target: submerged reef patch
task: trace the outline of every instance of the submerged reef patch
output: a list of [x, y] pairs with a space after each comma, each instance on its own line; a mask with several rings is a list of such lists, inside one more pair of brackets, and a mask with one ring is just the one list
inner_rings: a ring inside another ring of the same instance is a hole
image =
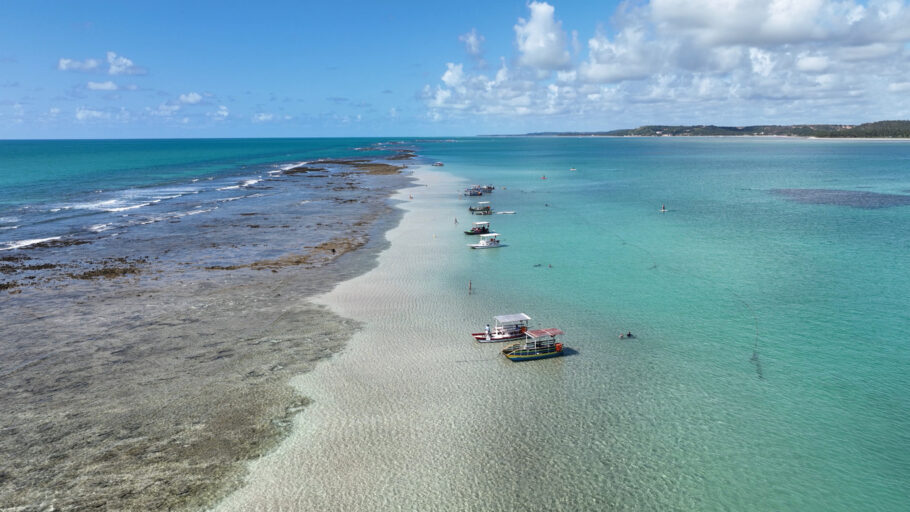
[[828, 204], [867, 209], [876, 209], [910, 205], [910, 195], [890, 194], [864, 191], [823, 189], [772, 189], [771, 193], [783, 196], [793, 201], [810, 204]]

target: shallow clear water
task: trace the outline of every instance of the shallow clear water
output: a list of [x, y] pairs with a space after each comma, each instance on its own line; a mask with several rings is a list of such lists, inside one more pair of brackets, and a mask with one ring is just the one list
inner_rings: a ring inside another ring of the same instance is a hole
[[263, 182], [306, 160], [346, 156], [381, 157], [390, 154], [377, 151], [354, 151], [355, 147], [368, 148], [381, 139], [228, 139], [0, 141], [0, 251], [24, 247], [49, 238], [97, 239], [109, 237], [114, 230], [168, 221], [215, 210], [226, 203], [262, 197]]
[[[910, 188], [910, 145], [902, 142], [741, 139], [527, 139], [466, 139], [451, 144], [423, 143], [423, 154], [446, 163], [445, 174], [424, 173], [425, 187], [404, 192], [406, 215], [375, 271], [341, 285], [325, 299], [340, 312], [366, 322], [344, 353], [296, 383], [315, 402], [299, 419], [299, 429], [282, 449], [254, 465], [249, 485], [222, 504], [227, 509], [310, 509], [733, 510], [906, 510], [910, 468], [910, 390], [905, 374], [909, 361], [910, 209], [879, 195], [874, 208], [797, 201], [776, 189], [833, 189], [905, 196]], [[500, 345], [473, 344], [468, 335], [497, 314], [528, 312], [537, 327], [560, 327], [573, 355], [545, 361], [510, 363], [499, 354]], [[487, 217], [509, 248], [471, 252], [461, 231], [472, 219], [458, 189], [469, 183], [493, 183], [499, 188], [488, 198], [497, 210], [515, 210], [518, 214]]]
[[[679, 486], [664, 504], [710, 503], [719, 508], [762, 503], [756, 508], [857, 509], [875, 502], [876, 508], [896, 510], [908, 507], [905, 483], [910, 480], [910, 388], [905, 373], [910, 361], [910, 207], [903, 205], [910, 190], [910, 143], [886, 141], [750, 140], [729, 139], [554, 139], [478, 140], [425, 150], [471, 180], [508, 186], [490, 197], [497, 208], [520, 211], [516, 216], [494, 216], [496, 228], [513, 247], [472, 271], [481, 272], [501, 303], [567, 330], [566, 342], [581, 353], [564, 363], [575, 375], [566, 407], [594, 425], [596, 440], [613, 428], [642, 431], [626, 441], [653, 443], [656, 451], [650, 457], [631, 446], [643, 465], [656, 466]], [[795, 202], [774, 189], [823, 189], [899, 195], [892, 208], [886, 196], [873, 208]], [[626, 414], [630, 423], [610, 427], [609, 419]], [[627, 329], [639, 336], [633, 341], [617, 339]]]

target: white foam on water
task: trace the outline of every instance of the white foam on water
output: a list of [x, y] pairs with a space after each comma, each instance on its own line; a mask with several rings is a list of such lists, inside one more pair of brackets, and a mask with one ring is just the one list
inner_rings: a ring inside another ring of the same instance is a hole
[[182, 215], [190, 216], [213, 211], [218, 208], [211, 208], [209, 209], [195, 209], [185, 213]]
[[215, 190], [222, 191], [229, 190], [240, 189], [241, 187], [241, 185], [233, 185], [231, 186], [220, 187]]
[[249, 179], [244, 181], [241, 185], [243, 187], [249, 187], [254, 185], [262, 181], [262, 179], [261, 178], [258, 178], [254, 179]]
[[96, 224], [89, 227], [88, 229], [93, 232], [97, 233], [105, 231], [112, 228], [113, 224], [111, 223], [104, 223], [100, 224]]
[[111, 208], [107, 208], [103, 211], [112, 212], [119, 212], [131, 210], [141, 208], [146, 206], [150, 206], [152, 204], [157, 201], [147, 202], [133, 205]]
[[40, 243], [60, 239], [60, 235], [55, 237], [51, 237], [38, 239], [31, 239], [25, 240], [4, 242], [4, 246], [0, 247], [0, 250], [8, 250], [21, 248], [26, 247]]

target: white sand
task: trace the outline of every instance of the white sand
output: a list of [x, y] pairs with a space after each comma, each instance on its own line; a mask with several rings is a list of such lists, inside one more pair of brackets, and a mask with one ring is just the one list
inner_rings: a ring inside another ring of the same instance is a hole
[[[468, 332], [483, 325], [488, 314], [466, 311], [468, 279], [456, 290], [449, 285], [455, 273], [466, 271], [463, 252], [453, 258], [453, 251], [470, 251], [465, 245], [469, 239], [460, 232], [472, 219], [457, 191], [461, 183], [448, 174], [421, 169], [415, 173], [424, 187], [406, 189], [397, 195], [407, 212], [399, 226], [386, 234], [392, 246], [380, 255], [377, 268], [340, 286], [319, 299], [339, 314], [365, 322], [364, 328], [341, 354], [292, 383], [315, 402], [297, 417], [295, 432], [277, 451], [252, 464], [247, 484], [220, 504], [217, 510], [424, 510], [454, 507], [480, 486], [496, 486], [485, 478], [480, 454], [497, 441], [477, 433], [485, 418], [477, 416], [476, 410], [493, 406], [476, 403], [484, 397], [463, 386], [478, 368], [503, 365], [498, 346], [473, 344]], [[461, 212], [460, 224], [455, 227], [452, 212]]]

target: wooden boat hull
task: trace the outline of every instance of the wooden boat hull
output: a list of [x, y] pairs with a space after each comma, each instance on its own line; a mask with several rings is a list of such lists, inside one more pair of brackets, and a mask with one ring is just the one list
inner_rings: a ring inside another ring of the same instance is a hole
[[563, 355], [562, 346], [546, 350], [538, 349], [523, 349], [511, 350], [508, 348], [502, 351], [505, 356], [510, 360], [516, 362], [557, 357]]

